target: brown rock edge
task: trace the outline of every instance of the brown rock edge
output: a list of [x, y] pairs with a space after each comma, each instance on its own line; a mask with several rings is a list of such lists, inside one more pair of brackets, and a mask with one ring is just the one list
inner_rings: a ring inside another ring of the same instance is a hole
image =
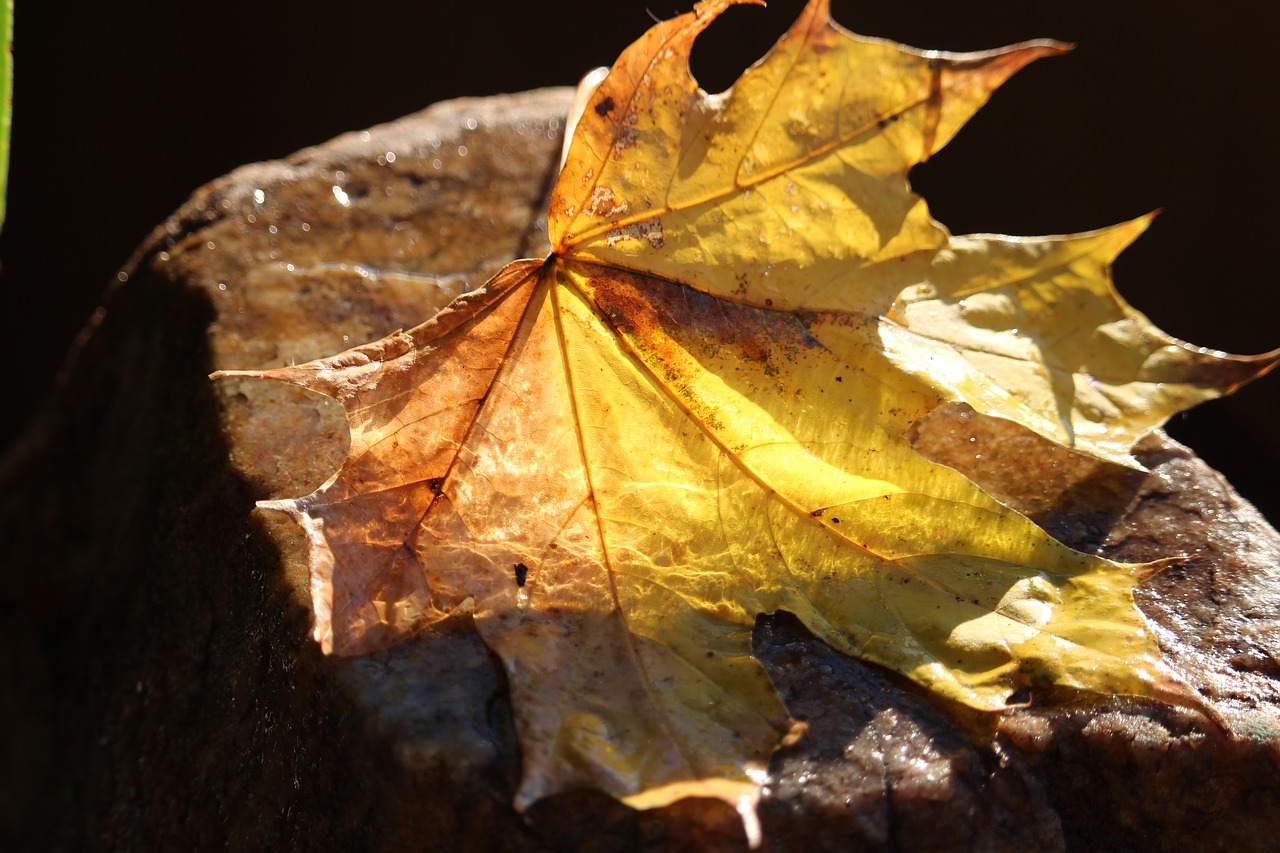
[[[139, 248], [24, 439], [0, 463], [0, 532], [6, 545], [0, 741], [0, 838], [8, 847], [161, 849], [740, 850], [746, 845], [735, 814], [719, 802], [691, 800], [641, 814], [589, 790], [559, 795], [518, 816], [509, 805], [520, 768], [501, 669], [461, 616], [392, 651], [357, 659], [323, 658], [310, 640], [303, 538], [288, 519], [252, 508], [254, 499], [304, 495], [331, 474], [345, 453], [346, 428], [335, 404], [275, 383], [207, 380], [212, 369], [266, 367], [318, 357], [419, 322], [457, 293], [481, 283], [509, 259], [546, 253], [543, 205], [554, 176], [570, 89], [443, 103], [416, 115], [270, 163], [248, 166], [203, 188]], [[1097, 705], [1073, 696], [982, 717], [943, 707], [903, 680], [827, 649], [785, 613], [759, 619], [755, 648], [807, 735], [776, 753], [761, 813], [767, 850], [1266, 850], [1275, 847], [1280, 813], [1280, 536], [1212, 470], [1162, 435], [1143, 444], [1147, 476], [1074, 456], [1008, 423], [949, 406], [918, 425], [917, 447], [961, 469], [1073, 546], [1127, 561], [1186, 556], [1142, 587], [1139, 598], [1170, 660], [1223, 713], [1230, 734], [1183, 710], [1121, 698]]]

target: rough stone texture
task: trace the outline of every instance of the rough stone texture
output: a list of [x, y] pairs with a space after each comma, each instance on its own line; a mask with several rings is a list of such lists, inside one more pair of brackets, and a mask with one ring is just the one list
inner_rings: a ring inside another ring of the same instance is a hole
[[[545, 252], [541, 212], [553, 175], [570, 91], [549, 90], [504, 98], [456, 102], [271, 163], [247, 167], [204, 188], [141, 247], [70, 364], [60, 390], [0, 468], [0, 532], [6, 542], [1, 750], [0, 833], [25, 849], [200, 848], [542, 850], [742, 850], [746, 844], [736, 814], [717, 801], [687, 801], [641, 814], [589, 790], [546, 799], [520, 817], [509, 806], [520, 768], [502, 672], [462, 614], [389, 652], [348, 660], [323, 658], [308, 638], [307, 581], [301, 535], [288, 519], [251, 508], [255, 499], [306, 494], [334, 471], [346, 450], [345, 424], [336, 404], [276, 383], [206, 380], [209, 371], [305, 361], [416, 323], [511, 259]], [[1074, 696], [1029, 696], [1030, 704], [994, 717], [943, 706], [895, 676], [830, 651], [785, 613], [760, 619], [755, 649], [807, 734], [776, 754], [761, 814], [767, 850], [1271, 850], [1280, 820], [1280, 537], [1216, 475], [1182, 447], [1156, 435], [1141, 450], [1151, 474], [1121, 470], [1061, 450], [1015, 426], [952, 406], [918, 425], [920, 450], [967, 473], [1072, 545], [1129, 561], [1186, 555], [1144, 586], [1139, 598], [1171, 660], [1220, 711], [1227, 730], [1182, 710], [1127, 699], [1092, 705]]]

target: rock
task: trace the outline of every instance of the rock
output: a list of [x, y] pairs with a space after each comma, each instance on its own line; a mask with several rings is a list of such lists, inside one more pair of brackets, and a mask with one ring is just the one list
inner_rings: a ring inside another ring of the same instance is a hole
[[[0, 470], [0, 531], [10, 545], [6, 692], [5, 765], [13, 769], [0, 796], [1, 827], [25, 847], [255, 847], [324, 849], [643, 850], [743, 850], [746, 841], [736, 814], [722, 803], [694, 799], [639, 814], [594, 791], [570, 792], [539, 802], [521, 817], [510, 806], [520, 767], [501, 669], [462, 613], [390, 651], [355, 659], [323, 658], [308, 637], [309, 595], [302, 535], [286, 517], [252, 508], [254, 499], [303, 495], [323, 483], [346, 454], [346, 426], [336, 404], [277, 383], [206, 379], [211, 370], [297, 363], [415, 324], [513, 258], [546, 253], [543, 208], [555, 171], [571, 91], [562, 89], [455, 102], [270, 163], [246, 167], [204, 188], [144, 243], [69, 365], [59, 392]], [[755, 650], [807, 733], [775, 755], [761, 815], [767, 850], [1267, 849], [1280, 823], [1280, 537], [1211, 470], [1161, 434], [1141, 448], [1148, 475], [1078, 457], [1006, 422], [950, 406], [919, 424], [914, 438], [922, 452], [965, 472], [1071, 545], [1128, 561], [1185, 555], [1142, 588], [1140, 602], [1170, 659], [1222, 713], [1221, 727], [1183, 710], [1133, 699], [1033, 701], [995, 717], [945, 707], [896, 676], [831, 651], [785, 613], [759, 619]]]

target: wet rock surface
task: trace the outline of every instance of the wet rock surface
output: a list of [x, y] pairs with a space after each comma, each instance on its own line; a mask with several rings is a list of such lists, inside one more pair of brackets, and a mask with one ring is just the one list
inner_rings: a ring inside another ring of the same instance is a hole
[[[595, 792], [570, 792], [540, 802], [521, 817], [510, 806], [520, 767], [502, 671], [462, 614], [389, 651], [356, 659], [323, 658], [308, 637], [308, 594], [303, 537], [286, 517], [252, 508], [254, 499], [303, 495], [323, 483], [346, 454], [346, 425], [335, 403], [275, 383], [205, 378], [214, 369], [267, 367], [312, 359], [417, 323], [512, 259], [547, 251], [542, 212], [555, 170], [571, 91], [548, 90], [501, 98], [458, 101], [270, 163], [246, 167], [204, 188], [141, 247], [67, 372], [62, 388], [0, 470], [0, 531], [11, 545], [12, 594], [1, 610], [14, 638], [0, 662], [9, 690], [0, 830], [26, 848], [230, 846], [234, 848], [532, 850], [744, 850], [746, 842], [737, 815], [721, 802], [694, 800], [639, 814]], [[1221, 713], [1219, 724], [1159, 703], [1038, 696], [998, 717], [942, 706], [902, 679], [829, 650], [785, 613], [760, 618], [754, 646], [806, 734], [776, 753], [760, 813], [767, 850], [1271, 850], [1280, 810], [1280, 537], [1192, 453], [1157, 434], [1140, 448], [1146, 474], [1072, 455], [1009, 423], [951, 406], [920, 423], [914, 439], [922, 452], [969, 475], [1073, 546], [1128, 561], [1185, 556], [1146, 583], [1138, 596], [1170, 660]]]

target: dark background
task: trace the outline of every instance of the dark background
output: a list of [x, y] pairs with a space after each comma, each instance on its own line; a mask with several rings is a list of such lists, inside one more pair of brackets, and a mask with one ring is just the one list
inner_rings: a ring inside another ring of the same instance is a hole
[[[509, 4], [385, 0], [381, 3], [232, 0], [203, 4], [125, 2], [74, 8], [43, 0], [17, 0], [14, 124], [8, 215], [0, 241], [6, 369], [0, 447], [12, 440], [50, 387], [65, 351], [134, 247], [198, 186], [246, 162], [280, 157], [343, 132], [391, 120], [445, 98], [572, 84], [593, 65], [607, 64], [657, 16], [686, 11], [689, 0], [606, 0]], [[1280, 124], [1273, 50], [1276, 14], [1240, 0], [1200, 5], [1196, 14], [1169, 11], [1171, 4], [1143, 1], [912, 3], [834, 1], [835, 17], [852, 30], [930, 48], [972, 51], [1043, 36], [1078, 43], [1075, 54], [1034, 64], [1009, 83], [947, 149], [912, 175], [935, 215], [955, 232], [1060, 233], [1097, 228], [1162, 207], [1158, 222], [1116, 265], [1116, 280], [1124, 295], [1166, 331], [1200, 345], [1252, 354], [1280, 345], [1272, 257], [1279, 177], [1272, 161]], [[1273, 479], [1280, 471], [1280, 443], [1274, 440], [1271, 415], [1280, 400], [1280, 376], [1175, 419], [1170, 432], [1194, 447], [1272, 518], [1280, 519]], [[721, 90], [780, 35], [800, 7], [800, 0], [775, 0], [768, 9], [733, 9], [705, 35], [694, 55], [694, 70], [707, 89]]]

